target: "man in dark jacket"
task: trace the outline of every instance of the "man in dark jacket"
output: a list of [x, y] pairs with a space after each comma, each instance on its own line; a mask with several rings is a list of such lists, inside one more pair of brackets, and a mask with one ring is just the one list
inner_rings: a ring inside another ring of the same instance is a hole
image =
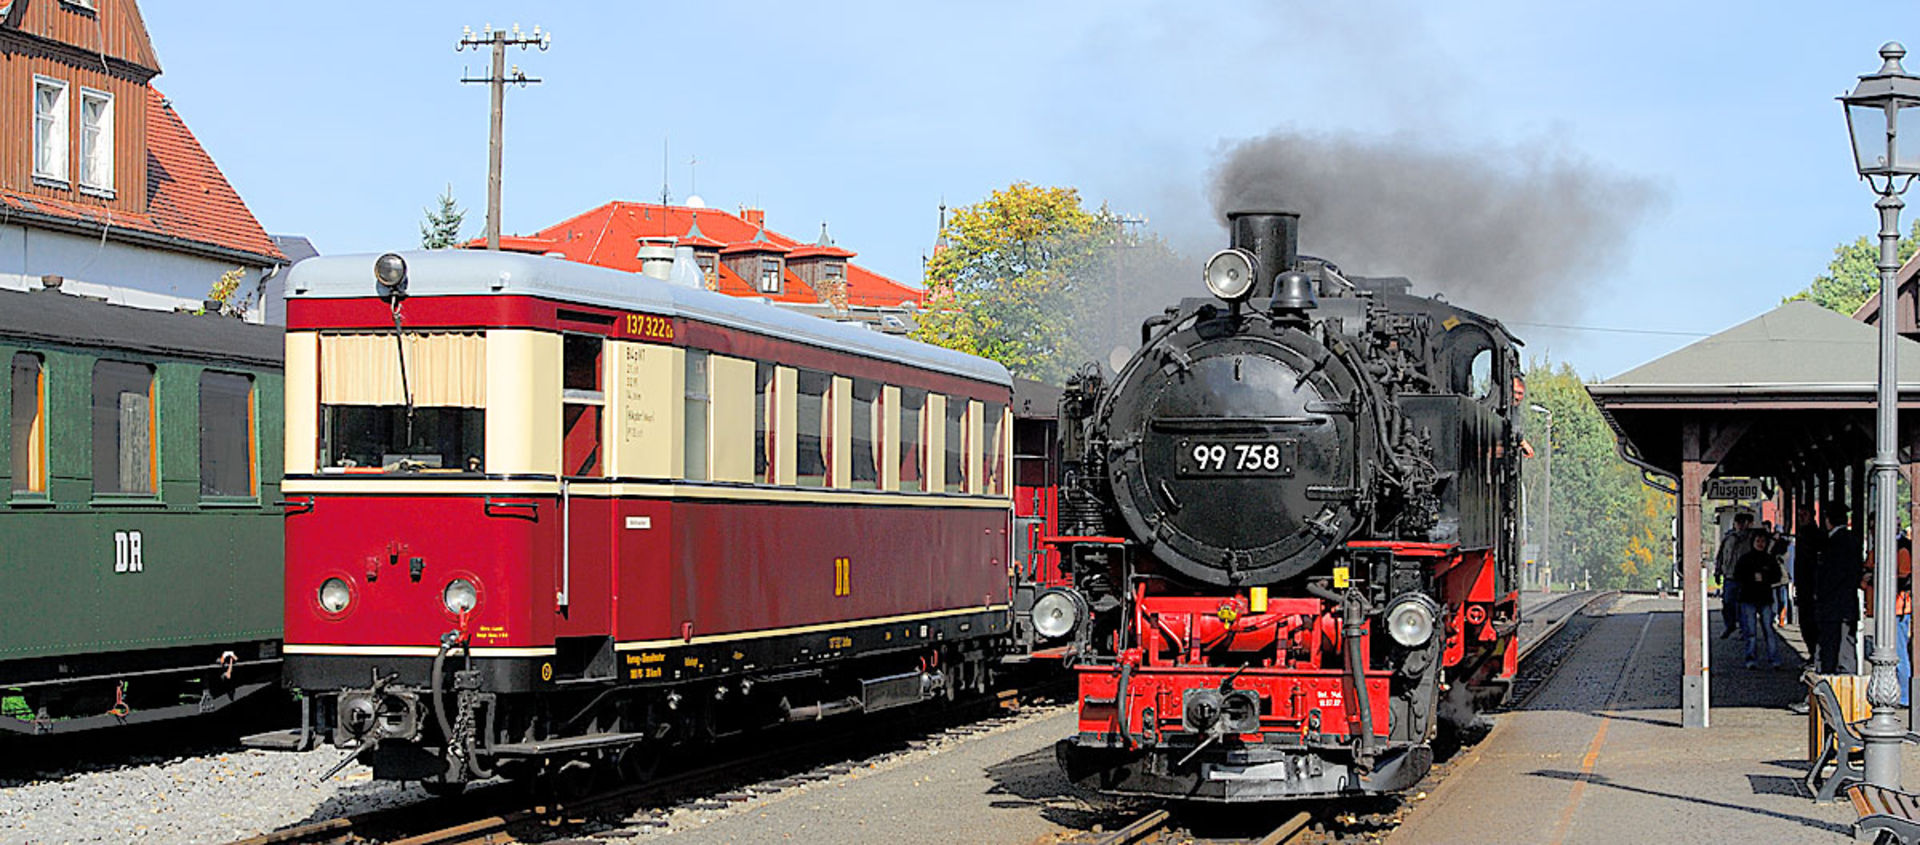
[[1819, 671], [1826, 675], [1854, 669], [1851, 651], [1852, 636], [1859, 617], [1859, 592], [1863, 571], [1863, 561], [1859, 535], [1847, 526], [1847, 506], [1837, 500], [1822, 505], [1821, 524], [1827, 535], [1819, 556], [1818, 570], [1814, 575], [1815, 646]]
[[1816, 521], [1812, 503], [1802, 503], [1796, 510], [1795, 525], [1793, 581], [1800, 631], [1810, 666], [1817, 667], [1817, 574], [1820, 570], [1821, 553], [1825, 545], [1827, 533]]

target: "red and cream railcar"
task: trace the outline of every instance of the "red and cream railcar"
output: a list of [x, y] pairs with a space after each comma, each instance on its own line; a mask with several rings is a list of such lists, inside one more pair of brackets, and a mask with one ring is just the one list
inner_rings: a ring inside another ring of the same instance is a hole
[[287, 683], [307, 693], [311, 737], [361, 751], [377, 777], [453, 785], [509, 767], [574, 766], [755, 725], [895, 706], [981, 687], [1010, 630], [1011, 379], [999, 364], [900, 338], [639, 276], [542, 257], [442, 250], [379, 258], [329, 256], [300, 263], [287, 281]]

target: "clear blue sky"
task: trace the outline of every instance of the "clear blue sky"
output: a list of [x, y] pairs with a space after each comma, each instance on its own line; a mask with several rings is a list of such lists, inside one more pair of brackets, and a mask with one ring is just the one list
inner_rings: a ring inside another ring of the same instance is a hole
[[[1877, 66], [1876, 48], [1890, 38], [1920, 46], [1910, 4], [1680, 3], [971, 2], [967, 3], [274, 3], [210, 1], [141, 4], [165, 73], [156, 79], [269, 232], [306, 234], [325, 253], [415, 246], [422, 209], [450, 182], [476, 235], [485, 214], [486, 88], [457, 83], [464, 70], [483, 75], [486, 57], [452, 50], [463, 26], [541, 25], [555, 34], [551, 51], [512, 51], [509, 59], [545, 83], [508, 92], [504, 230], [528, 232], [612, 199], [657, 200], [663, 135], [670, 137], [670, 186], [676, 201], [690, 194], [688, 158], [698, 156], [697, 190], [713, 207], [764, 206], [771, 227], [802, 237], [823, 223], [873, 269], [916, 284], [941, 198], [963, 205], [1015, 180], [1078, 187], [1089, 202], [1144, 216], [1177, 246], [1203, 254], [1225, 241], [1206, 200], [1208, 175], [1226, 144], [1283, 129], [1359, 139], [1417, 138], [1425, 145], [1509, 157], [1529, 150], [1651, 185], [1661, 197], [1606, 265], [1580, 274], [1591, 289], [1554, 321], [1580, 325], [1708, 334], [1767, 310], [1825, 268], [1835, 244], [1876, 229], [1871, 193], [1853, 176], [1838, 95]], [[1521, 328], [1531, 354], [1569, 361], [1586, 376], [1611, 376], [1690, 341], [1686, 336]]]

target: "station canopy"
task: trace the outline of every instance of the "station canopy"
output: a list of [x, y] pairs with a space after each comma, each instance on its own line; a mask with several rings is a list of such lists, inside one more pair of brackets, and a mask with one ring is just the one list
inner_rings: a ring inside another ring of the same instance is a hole
[[[1718, 467], [1715, 475], [1795, 478], [1870, 461], [1874, 450], [1874, 416], [1878, 358], [1878, 328], [1803, 300], [1789, 303], [1602, 382], [1590, 384], [1587, 389], [1628, 455], [1647, 469], [1678, 478], [1682, 469], [1685, 432], [1692, 429], [1702, 439], [1691, 447]], [[1910, 446], [1920, 418], [1920, 342], [1897, 337], [1903, 462], [1916, 460]]]

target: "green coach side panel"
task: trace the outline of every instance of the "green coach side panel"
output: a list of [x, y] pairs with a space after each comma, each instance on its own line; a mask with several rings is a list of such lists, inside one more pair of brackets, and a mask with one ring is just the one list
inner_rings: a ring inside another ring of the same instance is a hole
[[[225, 318], [141, 311], [57, 294], [0, 292], [0, 358], [9, 369], [17, 351], [42, 355], [46, 375], [47, 489], [44, 495], [13, 492], [12, 379], [0, 383], [0, 541], [0, 675], [4, 687], [8, 660], [279, 639], [283, 568], [280, 496], [283, 383], [279, 368], [280, 330]], [[159, 473], [157, 494], [98, 493], [93, 478], [93, 378], [100, 359], [153, 367], [153, 426]], [[200, 379], [207, 370], [248, 376], [252, 383], [254, 496], [203, 497], [200, 475]], [[7, 316], [11, 305], [51, 306], [48, 314]]]

